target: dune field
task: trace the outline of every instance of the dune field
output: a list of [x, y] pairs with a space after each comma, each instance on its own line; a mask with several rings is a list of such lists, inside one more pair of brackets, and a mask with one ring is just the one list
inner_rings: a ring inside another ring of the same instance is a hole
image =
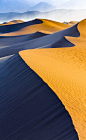
[[86, 140], [86, 85], [85, 87], [86, 79], [86, 64], [85, 66], [86, 58], [86, 46], [85, 48], [86, 40], [86, 19], [79, 22], [71, 21], [66, 24], [45, 19], [34, 19], [34, 20], [26, 22], [19, 20], [17, 20], [6, 23], [0, 25], [0, 113], [0, 139], [3, 140]]

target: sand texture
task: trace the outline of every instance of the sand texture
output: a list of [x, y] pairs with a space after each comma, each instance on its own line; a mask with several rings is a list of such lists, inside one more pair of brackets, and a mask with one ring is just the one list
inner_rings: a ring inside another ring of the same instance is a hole
[[[84, 20], [82, 21], [76, 25], [77, 27], [78, 32], [79, 30], [80, 36], [78, 37], [72, 37], [70, 34], [68, 38], [68, 36], [64, 35], [65, 40], [68, 40], [68, 43], [72, 43], [73, 46], [66, 46], [63, 48], [56, 48], [56, 44], [60, 45], [55, 41], [56, 42], [53, 46], [53, 48], [49, 48], [43, 49], [45, 48], [40, 49], [36, 49], [20, 51], [19, 53], [22, 58], [29, 67], [33, 70], [42, 78], [44, 82], [48, 84], [48, 85], [56, 94], [62, 102], [66, 109], [69, 113], [72, 119], [74, 125], [79, 137], [79, 140], [86, 140], [86, 28], [86, 20]], [[57, 35], [57, 39], [58, 41], [58, 37]], [[54, 46], [54, 45], [55, 45], [55, 49]]]
[[13, 36], [24, 35], [33, 33], [38, 31], [41, 32], [48, 34], [50, 34], [60, 31], [64, 29], [68, 29], [66, 28], [71, 27], [70, 25], [66, 25], [66, 24], [53, 21], [45, 19], [36, 19], [32, 21], [30, 21], [25, 23], [25, 22], [23, 23], [10, 25], [0, 26], [0, 32], [5, 34], [2, 35], [7, 36]]

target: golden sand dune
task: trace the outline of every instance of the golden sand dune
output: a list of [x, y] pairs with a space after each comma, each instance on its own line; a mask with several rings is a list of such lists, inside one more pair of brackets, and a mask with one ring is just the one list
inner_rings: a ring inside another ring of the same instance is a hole
[[78, 23], [77, 21], [71, 21], [67, 23], [69, 24], [67, 25], [71, 25], [72, 26]]
[[15, 36], [29, 34], [33, 33], [38, 31], [41, 32], [48, 34], [50, 34], [63, 30], [68, 28], [72, 26], [68, 25], [66, 25], [66, 24], [53, 21], [44, 19], [38, 19], [40, 20], [44, 23], [32, 25], [21, 28], [20, 30], [9, 33], [3, 34], [3, 36]]
[[[29, 34], [32, 40], [29, 40], [28, 35], [18, 36], [11, 36], [13, 37], [7, 36], [1, 36], [0, 39], [0, 43], [1, 47], [0, 52], [0, 57], [4, 57], [6, 56], [15, 54], [22, 50], [30, 49], [41, 48], [53, 48], [68, 47], [70, 46], [71, 47], [75, 45], [67, 41], [64, 36], [66, 36], [79, 37], [80, 35], [78, 30], [77, 29], [77, 24], [75, 25], [74, 26], [56, 33], [48, 35], [41, 32], [37, 32], [33, 34], [34, 35]], [[14, 45], [10, 46], [9, 45], [13, 44], [14, 42]], [[35, 37], [36, 39], [33, 38]], [[38, 21], [37, 22], [38, 24]], [[22, 42], [23, 41], [25, 42]], [[19, 42], [21, 43], [18, 43]], [[3, 47], [5, 48], [2, 48]]]
[[80, 37], [65, 37], [72, 43], [76, 45], [73, 47], [61, 48], [57, 48], [41, 49], [27, 50], [19, 52], [20, 55], [27, 65], [37, 73], [49, 86], [56, 94], [65, 106], [66, 109], [69, 113], [72, 118], [73, 123], [78, 134], [80, 140], [86, 140], [86, 29], [85, 31], [86, 25], [86, 20], [82, 20], [77, 26], [78, 30], [80, 33]]
[[1, 26], [14, 24], [23, 23], [25, 21], [19, 20], [14, 20], [9, 22], [1, 24], [0, 25]]

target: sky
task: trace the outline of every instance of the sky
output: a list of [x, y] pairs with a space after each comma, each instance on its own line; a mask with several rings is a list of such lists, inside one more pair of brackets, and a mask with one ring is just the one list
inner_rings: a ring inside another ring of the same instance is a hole
[[28, 11], [28, 9], [36, 4], [38, 4], [40, 2], [46, 2], [53, 5], [53, 6], [57, 6], [64, 3], [68, 1], [69, 0], [0, 0], [0, 13], [11, 12], [18, 12], [22, 11], [20, 12]]
[[[82, 9], [86, 9], [86, 0], [0, 0], [0, 13], [18, 12], [18, 13], [28, 12], [31, 7], [33, 7], [35, 5], [41, 2], [46, 2], [53, 5], [53, 6], [55, 6], [55, 9], [57, 9], [57, 11], [60, 11], [56, 13], [56, 10], [55, 11], [53, 11], [50, 13], [50, 18], [48, 14], [47, 17], [46, 17], [46, 13], [43, 13], [41, 14], [42, 11], [40, 10], [40, 6], [37, 5], [38, 6], [37, 9], [39, 9], [39, 11], [41, 11], [40, 13], [40, 17], [39, 16], [38, 14], [36, 18], [47, 18], [52, 20], [57, 20], [62, 22], [63, 21], [66, 20], [66, 21], [69, 21], [70, 20], [69, 18], [71, 18], [71, 16], [73, 16], [72, 20], [75, 20], [78, 21], [81, 20], [82, 16], [83, 18], [86, 18], [86, 12], [83, 12], [83, 10]], [[7, 19], [11, 19], [11, 16], [13, 16], [14, 15], [14, 19], [15, 19], [15, 14], [13, 13], [12, 14], [5, 14], [5, 16], [7, 16]], [[27, 20], [27, 18], [24, 17], [22, 20]], [[32, 15], [31, 15], [31, 19], [29, 19], [29, 17], [28, 17], [28, 20], [32, 20]], [[69, 17], [67, 17], [68, 16], [69, 10], [71, 14], [69, 15]], [[43, 7], [45, 11], [45, 6], [43, 5]], [[0, 14], [0, 16], [2, 16], [3, 17], [3, 14]], [[43, 14], [45, 14], [44, 17], [42, 17]], [[62, 19], [61, 19], [61, 15], [63, 15]], [[0, 22], [4, 22], [5, 20], [4, 18], [3, 21]], [[59, 12], [60, 12], [60, 14], [61, 14], [59, 17]], [[76, 13], [77, 12], [77, 15], [75, 15]], [[76, 10], [79, 10], [78, 12]], [[7, 15], [10, 15], [10, 16], [7, 16]], [[51, 8], [52, 6], [50, 6]], [[78, 13], [80, 11], [80, 13]], [[17, 17], [20, 18], [20, 17]], [[59, 9], [61, 9], [59, 10]], [[64, 12], [64, 11], [66, 11]], [[70, 16], [70, 15], [72, 15]], [[58, 19], [57, 18], [58, 17]], [[42, 6], [41, 6], [42, 7]], [[49, 7], [49, 6], [48, 6]], [[42, 9], [42, 8], [41, 8]], [[34, 9], [33, 9], [34, 10]], [[66, 9], [66, 10], [65, 9]], [[81, 11], [80, 10], [81, 10]], [[55, 12], [55, 13], [54, 12]], [[66, 12], [66, 13], [65, 13]], [[54, 14], [53, 13], [54, 13]], [[17, 14], [16, 14], [17, 15]], [[30, 15], [29, 15], [30, 16]], [[67, 17], [67, 18], [66, 17]], [[64, 19], [65, 18], [65, 19]], [[13, 20], [13, 19], [12, 19]], [[61, 20], [60, 19], [61, 19]]]
[[81, 9], [86, 9], [86, 0], [0, 0], [0, 13], [15, 12], [25, 12], [29, 11], [29, 8], [41, 2], [46, 2], [53, 5], [54, 6], [56, 6], [58, 10], [59, 8], [62, 9], [79, 9], [83, 8]]
[[[36, 3], [42, 2], [40, 1], [46, 2], [55, 6], [57, 6], [66, 2], [70, 0], [31, 0]], [[28, 1], [30, 0], [26, 0]]]

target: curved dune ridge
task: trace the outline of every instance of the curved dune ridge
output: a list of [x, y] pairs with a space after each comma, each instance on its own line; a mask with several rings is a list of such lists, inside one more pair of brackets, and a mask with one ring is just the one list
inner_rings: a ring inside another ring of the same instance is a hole
[[65, 108], [61, 102], [55, 94], [41, 78], [27, 66], [18, 54], [16, 54], [6, 61], [0, 64], [0, 139], [3, 140], [55, 140], [78, 140], [78, 136], [77, 133], [74, 128], [71, 118]]
[[[2, 35], [7, 36], [15, 36], [29, 34], [33, 33], [38, 31], [41, 32], [48, 34], [50, 34], [60, 31], [69, 27], [70, 27], [72, 26], [61, 23], [45, 19], [36, 19], [32, 21], [31, 21], [24, 23], [26, 22], [22, 23], [13, 25], [2, 26], [4, 27], [1, 26], [0, 28], [0, 32], [5, 34]], [[8, 31], [7, 29], [8, 27]]]
[[[0, 26], [0, 33], [4, 33], [2, 34], [7, 33], [8, 33], [8, 37], [10, 32], [16, 33], [15, 32], [20, 30], [26, 27], [37, 24], [42, 24], [43, 22], [43, 21], [39, 19], [36, 19], [34, 20], [22, 23], [16, 24], [12, 25], [14, 24], [10, 25], [8, 25]], [[27, 34], [29, 34], [28, 32]], [[20, 33], [20, 35], [21, 35], [21, 34]]]
[[[9, 41], [7, 39], [7, 42], [2, 40], [4, 40], [3, 38], [5, 37], [1, 36], [1, 44], [3, 48], [0, 48], [0, 57], [4, 57], [6, 56], [15, 54], [22, 50], [28, 49], [41, 48], [39, 47], [44, 48], [56, 47], [54, 45], [54, 43], [58, 43], [57, 44], [60, 42], [63, 42], [59, 44], [61, 45], [57, 47], [65, 47], [65, 44], [67, 48], [68, 47], [70, 43], [70, 46], [74, 46], [75, 45], [69, 42], [65, 40], [67, 39], [61, 40], [65, 37], [63, 36], [68, 36], [79, 37], [80, 35], [78, 30], [77, 29], [77, 25], [79, 24], [75, 25], [74, 26], [69, 28], [55, 33], [50, 35], [45, 34], [42, 32], [38, 33], [40, 32], [36, 32], [36, 33], [31, 35], [31, 36], [33, 35], [35, 36], [36, 34], [43, 35], [45, 36], [35, 39], [33, 37], [33, 40], [30, 40], [22, 42], [21, 37], [22, 38], [23, 38], [27, 40], [28, 35], [27, 37], [27, 35], [23, 37], [24, 36], [17, 37], [19, 36], [15, 37], [14, 35], [13, 39], [14, 41], [11, 42], [10, 38]], [[14, 43], [12, 42], [17, 43], [13, 45], [10, 45]], [[16, 44], [18, 43], [16, 42], [20, 42], [21, 40], [21, 43]], [[16, 38], [18, 40], [15, 40]], [[11, 37], [7, 37], [9, 38]], [[11, 38], [12, 40], [12, 37]]]
[[[40, 139], [43, 140], [51, 140], [49, 139], [58, 140], [78, 140], [78, 136], [80, 140], [86, 140], [85, 116], [86, 108], [85, 101], [86, 95], [85, 83], [86, 79], [85, 66], [85, 58], [86, 50], [85, 52], [86, 32], [85, 30], [86, 26], [86, 20], [81, 21], [72, 27], [57, 22], [46, 20], [36, 19], [32, 21], [19, 24], [10, 25], [6, 25], [1, 28], [0, 29], [3, 33], [7, 32], [7, 34], [3, 34], [3, 36], [0, 36], [0, 97], [1, 95], [0, 104], [0, 138], [4, 140], [5, 139], [14, 140], [18, 139], [25, 140], [23, 139], [36, 140]], [[23, 29], [27, 28], [32, 29], [32, 25], [36, 27], [36, 32], [24, 35]], [[17, 34], [16, 33], [21, 31], [20, 35]], [[39, 24], [41, 31], [38, 30]], [[16, 35], [14, 35], [9, 33], [12, 32]], [[55, 31], [59, 28], [58, 32]], [[15, 54], [19, 52], [19, 55]], [[31, 50], [26, 50], [27, 49], [33, 49]], [[20, 51], [24, 50], [26, 51]]]
[[2, 24], [0, 24], [0, 26], [9, 25], [14, 24], [23, 23], [25, 21], [21, 20], [14, 20], [9, 22], [5, 22]]
[[79, 139], [82, 140], [86, 140], [86, 63], [86, 45], [85, 47], [86, 41], [86, 29], [85, 31], [86, 25], [86, 19], [77, 24], [77, 28], [80, 33], [80, 36], [78, 37], [66, 37], [64, 36], [66, 39], [75, 45], [74, 47], [58, 48], [57, 49], [55, 44], [55, 48], [37, 49], [20, 51], [19, 53], [20, 55], [27, 65], [41, 77], [45, 83], [47, 83], [49, 87], [53, 90], [62, 102], [69, 113], [71, 117], [76, 130], [78, 133]]
[[78, 23], [77, 21], [72, 21], [68, 22], [68, 25], [74, 25]]

